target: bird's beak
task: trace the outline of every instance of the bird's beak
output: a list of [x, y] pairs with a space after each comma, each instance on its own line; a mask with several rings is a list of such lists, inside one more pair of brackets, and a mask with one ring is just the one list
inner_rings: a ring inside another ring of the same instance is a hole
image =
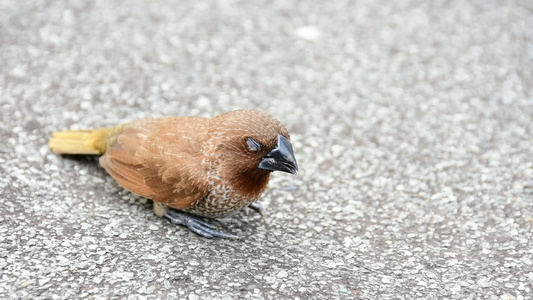
[[277, 148], [274, 149], [266, 155], [265, 155], [257, 168], [272, 171], [280, 171], [289, 173], [293, 174], [297, 174], [298, 170], [298, 167], [290, 141], [281, 135], [278, 135], [278, 143]]

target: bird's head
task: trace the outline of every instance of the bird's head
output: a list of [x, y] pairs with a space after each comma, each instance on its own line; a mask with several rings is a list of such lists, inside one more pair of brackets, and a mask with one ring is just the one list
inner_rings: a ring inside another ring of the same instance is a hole
[[294, 174], [298, 173], [298, 165], [296, 161], [290, 140], [290, 136], [286, 128], [276, 118], [262, 111], [251, 109], [242, 109], [219, 115], [211, 119], [209, 123], [208, 136], [209, 140], [207, 144], [209, 148], [204, 150], [210, 151], [217, 162], [220, 175], [225, 178], [243, 181], [247, 178], [251, 180], [268, 180], [271, 171], [280, 171]]

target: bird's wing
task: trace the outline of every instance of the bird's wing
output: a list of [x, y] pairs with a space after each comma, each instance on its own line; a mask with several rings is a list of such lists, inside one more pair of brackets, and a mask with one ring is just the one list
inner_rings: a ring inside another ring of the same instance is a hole
[[129, 123], [117, 136], [115, 140], [100, 159], [100, 163], [115, 180], [125, 188], [135, 193], [159, 202], [163, 202], [174, 208], [184, 208], [190, 205], [207, 194], [207, 185], [202, 164], [201, 147], [199, 139], [201, 135], [198, 131], [203, 118], [191, 118], [177, 117], [173, 118], [151, 119]]

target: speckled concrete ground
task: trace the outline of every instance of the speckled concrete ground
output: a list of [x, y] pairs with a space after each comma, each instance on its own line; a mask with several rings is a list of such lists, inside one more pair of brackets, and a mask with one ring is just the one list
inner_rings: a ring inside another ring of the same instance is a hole
[[[379, 1], [113, 1], [0, 1], [0, 136], [0, 299], [177, 299], [416, 299], [531, 299], [533, 294], [533, 92], [533, 7], [529, 1], [418, 1], [386, 3]], [[244, 107], [260, 108], [280, 118], [291, 131], [301, 172], [298, 176], [276, 174], [262, 200], [270, 215], [264, 220], [248, 210], [216, 223], [227, 231], [244, 237], [238, 241], [204, 239], [153, 215], [150, 202], [122, 190], [91, 157], [58, 157], [45, 146], [48, 136], [56, 130], [112, 125], [135, 118], [166, 115], [212, 115]]]

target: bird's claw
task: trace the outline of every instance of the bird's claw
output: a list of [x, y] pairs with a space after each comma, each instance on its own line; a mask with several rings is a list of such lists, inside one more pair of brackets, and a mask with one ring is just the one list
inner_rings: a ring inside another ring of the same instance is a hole
[[249, 207], [250, 208], [254, 210], [260, 214], [263, 219], [266, 215], [266, 210], [260, 203], [254, 202], [250, 204]]
[[224, 238], [233, 239], [237, 239], [238, 237], [234, 235], [222, 232], [217, 230], [215, 226], [205, 221], [199, 217], [183, 212], [178, 211], [174, 210], [170, 210], [166, 212], [164, 216], [168, 218], [173, 224], [186, 226], [192, 231], [197, 234], [207, 238], [217, 237]]

